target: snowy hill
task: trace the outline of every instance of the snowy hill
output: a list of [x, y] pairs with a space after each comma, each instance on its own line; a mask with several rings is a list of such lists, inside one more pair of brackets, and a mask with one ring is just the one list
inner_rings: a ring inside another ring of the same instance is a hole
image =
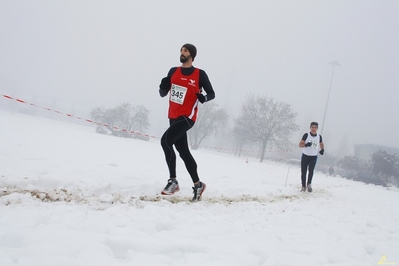
[[92, 127], [0, 111], [2, 126], [0, 142], [0, 265], [97, 265], [216, 265], [373, 265], [387, 263], [399, 263], [399, 210], [396, 205], [399, 201], [399, 190], [349, 181], [339, 177], [328, 177], [316, 171], [313, 183], [314, 193], [300, 193], [300, 168], [284, 164], [249, 160], [202, 150], [192, 151], [198, 163], [200, 177], [207, 185], [202, 202], [189, 203], [192, 194], [191, 181], [179, 157], [177, 171], [181, 190], [178, 195], [169, 197], [158, 195], [167, 182], [168, 172], [158, 138], [145, 141], [100, 135]]

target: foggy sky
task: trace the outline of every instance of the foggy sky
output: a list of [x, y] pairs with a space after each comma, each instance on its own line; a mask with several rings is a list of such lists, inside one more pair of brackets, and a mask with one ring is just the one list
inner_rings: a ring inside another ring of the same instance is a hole
[[27, 1], [1, 0], [0, 5], [0, 93], [9, 94], [29, 101], [56, 102], [61, 111], [69, 112], [71, 108], [81, 116], [87, 116], [93, 108], [101, 106], [112, 108], [122, 103], [143, 104], [151, 111], [150, 120], [152, 126], [147, 133], [159, 136], [167, 125], [167, 99], [159, 97], [158, 85], [171, 67], [179, 65], [179, 50], [184, 43], [189, 42], [197, 46], [198, 52], [193, 65], [206, 70], [216, 93], [216, 102], [230, 113], [231, 117], [238, 116], [244, 98], [250, 93], [289, 103], [298, 115], [297, 122], [302, 128], [292, 138], [295, 143], [308, 131], [310, 121], [318, 121], [321, 127], [333, 68], [329, 63], [336, 60], [342, 65], [335, 69], [323, 135], [326, 149], [338, 153], [353, 151], [353, 144], [367, 143], [399, 147], [399, 50], [399, 1], [377, 0], [293, 1], [239, 0], [199, 1], [195, 0], [102, 1]]

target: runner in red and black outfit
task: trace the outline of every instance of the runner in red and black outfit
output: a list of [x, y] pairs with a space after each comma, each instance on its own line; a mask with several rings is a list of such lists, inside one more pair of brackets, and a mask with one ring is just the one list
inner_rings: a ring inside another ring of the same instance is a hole
[[[187, 138], [187, 132], [194, 124], [196, 120], [198, 112], [198, 102], [203, 103], [211, 100], [215, 98], [215, 94], [208, 77], [205, 71], [194, 67], [192, 64], [197, 53], [196, 47], [191, 44], [184, 44], [180, 51], [180, 57], [181, 67], [172, 67], [168, 73], [167, 77], [163, 78], [159, 87], [160, 96], [165, 97], [169, 92], [169, 110], [168, 115], [170, 126], [165, 132], [161, 139], [161, 144], [164, 151], [167, 165], [169, 169], [170, 176], [167, 185], [161, 193], [165, 195], [171, 195], [180, 190], [176, 175], [176, 155], [172, 145], [174, 145], [180, 156], [182, 158], [194, 184], [194, 194], [193, 201], [199, 201], [206, 187], [205, 183], [201, 182], [198, 175], [196, 162], [189, 149]], [[205, 95], [203, 93], [204, 89]]]

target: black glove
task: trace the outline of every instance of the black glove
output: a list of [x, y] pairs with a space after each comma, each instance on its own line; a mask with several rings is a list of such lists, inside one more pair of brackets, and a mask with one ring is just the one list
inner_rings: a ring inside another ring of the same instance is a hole
[[200, 93], [198, 93], [196, 94], [198, 99], [202, 104], [207, 101], [207, 97]]
[[160, 86], [158, 87], [162, 90], [169, 90], [171, 85], [171, 79], [170, 77], [166, 77], [162, 79], [161, 82]]
[[307, 142], [305, 145], [305, 147], [309, 147], [312, 146], [312, 142]]
[[318, 152], [322, 155], [324, 154], [324, 149], [322, 149]]

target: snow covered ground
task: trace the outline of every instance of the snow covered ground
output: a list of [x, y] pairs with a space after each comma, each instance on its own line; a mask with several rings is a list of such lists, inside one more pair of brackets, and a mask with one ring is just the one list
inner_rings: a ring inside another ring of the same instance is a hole
[[371, 265], [399, 263], [399, 191], [395, 188], [386, 188], [354, 182], [338, 177], [330, 177], [317, 172], [314, 178], [314, 193], [300, 193], [300, 171], [298, 167], [272, 162], [259, 163], [255, 158], [249, 160], [202, 150], [192, 151], [198, 163], [200, 177], [208, 185], [201, 202], [191, 204], [192, 184], [182, 162], [178, 157], [178, 176], [181, 190], [178, 195], [168, 197], [158, 195], [167, 182], [168, 173], [158, 138], [148, 142], [96, 134], [92, 127], [2, 111], [0, 111], [0, 265], [52, 265], [108, 265], [186, 265], [278, 265]]

